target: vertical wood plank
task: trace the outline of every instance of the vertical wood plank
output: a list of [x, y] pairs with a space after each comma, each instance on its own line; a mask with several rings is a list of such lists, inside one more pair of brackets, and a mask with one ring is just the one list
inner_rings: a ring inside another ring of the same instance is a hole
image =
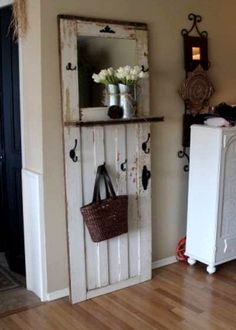
[[[108, 267], [109, 269], [108, 261], [108, 245], [107, 241], [104, 241], [97, 244], [98, 267], [100, 282], [100, 286], [104, 286], [108, 285], [109, 281], [108, 276]], [[104, 128], [102, 127], [97, 127], [95, 128], [94, 129], [94, 151], [95, 159], [94, 163], [95, 169], [96, 172], [98, 166], [104, 164], [102, 163], [106, 162], [105, 155], [104, 138]], [[102, 195], [104, 196], [104, 191], [103, 189]]]
[[139, 275], [140, 266], [140, 250], [138, 213], [138, 193], [137, 189], [138, 183], [138, 135], [137, 137], [138, 132], [137, 125], [129, 125], [129, 127], [126, 127], [127, 133], [127, 139], [126, 143], [127, 147], [127, 190], [129, 197], [128, 214], [128, 218], [129, 222], [128, 224], [129, 234], [128, 232], [129, 240], [129, 271], [130, 277], [133, 277]]
[[[148, 57], [148, 41], [147, 37], [148, 31], [144, 30], [137, 30], [135, 31], [136, 35], [136, 50], [138, 62], [138, 65], [143, 65], [145, 70], [149, 68]], [[149, 109], [149, 79], [142, 79], [138, 82], [137, 97], [137, 101], [138, 113], [140, 116], [145, 115], [149, 115], [150, 110]]]
[[[70, 273], [70, 296], [72, 303], [82, 301], [86, 299], [86, 275], [85, 260], [84, 237], [84, 225], [82, 216], [79, 208], [83, 205], [82, 178], [81, 173], [81, 155], [80, 148], [81, 144], [80, 133], [80, 128], [65, 128], [64, 131], [65, 164], [66, 188], [67, 216], [68, 238]], [[76, 153], [78, 157], [78, 162], [73, 162], [69, 156], [69, 152], [74, 147], [76, 138], [77, 140], [77, 146]], [[79, 259], [78, 256], [78, 250], [79, 252]]]
[[[77, 58], [77, 25], [76, 21], [70, 20], [64, 20], [60, 19], [60, 44], [61, 74], [62, 96], [63, 114], [63, 118], [65, 122], [79, 120], [79, 96], [78, 81]], [[75, 71], [65, 69], [70, 62], [74, 68], [76, 66]]]
[[[142, 148], [142, 143], [148, 140], [148, 134], [150, 134], [150, 124], [143, 124], [138, 126], [138, 143], [139, 147], [138, 166], [138, 184], [137, 188], [138, 192], [138, 211], [140, 243], [140, 271], [141, 281], [151, 279], [152, 251], [152, 239], [151, 235], [152, 231], [151, 198], [151, 178], [149, 179], [148, 184], [147, 190], [143, 190], [142, 179], [142, 174], [143, 168], [145, 165], [150, 172], [151, 170], [151, 164], [150, 159], [151, 149], [149, 154], [145, 154]], [[151, 141], [149, 140], [148, 144], [148, 148], [151, 148], [150, 145]]]
[[[139, 224], [140, 254], [140, 280], [144, 281], [151, 278], [152, 250], [152, 241], [151, 234], [152, 230], [151, 205], [151, 179], [149, 180], [148, 189], [144, 191], [142, 184], [142, 174], [143, 166], [146, 166], [148, 170], [151, 170], [150, 154], [145, 154], [142, 148], [142, 143], [146, 141], [150, 132], [150, 124], [138, 125], [138, 151], [139, 149], [138, 158], [138, 182], [137, 186], [138, 196], [138, 214]], [[138, 64], [144, 66], [144, 69], [149, 69], [148, 56], [148, 31], [142, 30], [136, 30]], [[139, 90], [137, 94], [138, 102], [138, 111], [139, 115], [150, 115], [149, 94], [149, 79], [142, 79], [139, 83]], [[150, 149], [150, 140], [148, 146]]]
[[[117, 126], [113, 127], [106, 127], [105, 132], [106, 162], [109, 173], [112, 179], [112, 182], [115, 189], [117, 195], [122, 195], [127, 193], [126, 180], [126, 171], [121, 171], [121, 165], [126, 159], [126, 132], [124, 126]], [[124, 280], [128, 278], [128, 234], [124, 234], [117, 237], [110, 239], [108, 243], [109, 249], [109, 276], [110, 284], [116, 283]]]
[[[95, 170], [94, 161], [95, 161], [94, 156], [94, 128], [82, 128], [82, 158], [83, 180], [83, 189], [84, 205], [89, 204], [92, 200], [94, 183], [96, 174]], [[87, 290], [91, 290], [100, 287], [100, 283], [98, 263], [97, 248], [97, 244], [92, 241], [90, 235], [86, 226], [85, 227], [85, 235], [86, 257], [87, 283]]]
[[[104, 163], [105, 159], [104, 148], [104, 137], [103, 128], [99, 127], [94, 128], [83, 128], [82, 132], [83, 158], [83, 175], [84, 197], [85, 204], [91, 203], [92, 199], [93, 191], [97, 167], [98, 166]], [[93, 290], [93, 289], [108, 285], [108, 260], [107, 243], [106, 241], [98, 243], [93, 242], [86, 227], [86, 233], [85, 237], [86, 243], [86, 257], [87, 279], [87, 290]]]

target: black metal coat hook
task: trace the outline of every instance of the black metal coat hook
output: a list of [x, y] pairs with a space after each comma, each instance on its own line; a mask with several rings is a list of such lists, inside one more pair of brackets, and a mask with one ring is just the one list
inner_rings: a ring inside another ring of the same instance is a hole
[[70, 150], [69, 155], [73, 162], [78, 162], [78, 156], [77, 156], [75, 151], [77, 146], [78, 141], [76, 140], [78, 139], [75, 139], [75, 143], [74, 148]]
[[150, 139], [150, 135], [151, 136], [149, 132], [148, 137], [146, 141], [142, 143], [142, 150], [143, 150], [145, 154], [149, 154], [150, 152], [150, 148], [147, 148], [147, 144]]
[[189, 172], [189, 156], [186, 152], [186, 148], [183, 148], [183, 150], [178, 151], [178, 158], [182, 158], [186, 157], [187, 161], [188, 164], [184, 165], [183, 169], [184, 169], [185, 172]]
[[77, 69], [77, 67], [76, 66], [72, 67], [72, 63], [70, 61], [66, 66], [66, 70], [71, 71], [73, 71]]
[[123, 172], [125, 172], [127, 169], [127, 159], [125, 159], [125, 160], [121, 165], [120, 167]]
[[144, 72], [148, 72], [149, 70], [149, 68], [145, 69], [144, 65], [141, 65], [142, 71]]

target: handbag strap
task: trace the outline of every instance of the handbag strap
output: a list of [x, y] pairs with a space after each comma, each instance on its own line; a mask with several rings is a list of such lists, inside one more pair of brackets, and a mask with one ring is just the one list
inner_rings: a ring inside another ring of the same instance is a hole
[[93, 203], [101, 200], [100, 187], [100, 179], [103, 177], [105, 185], [106, 194], [106, 198], [113, 197], [117, 196], [116, 195], [110, 178], [104, 164], [99, 166], [98, 166], [96, 175], [94, 188], [93, 195], [93, 199], [92, 201]]

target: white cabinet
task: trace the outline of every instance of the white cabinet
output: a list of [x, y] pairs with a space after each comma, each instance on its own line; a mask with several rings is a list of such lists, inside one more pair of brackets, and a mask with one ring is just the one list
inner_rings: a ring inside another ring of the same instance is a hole
[[208, 265], [207, 270], [210, 274], [214, 273], [217, 265], [236, 258], [236, 128], [215, 128], [199, 125], [192, 125], [191, 129], [190, 168], [187, 219], [187, 230], [186, 253], [189, 264], [193, 265], [197, 260]]

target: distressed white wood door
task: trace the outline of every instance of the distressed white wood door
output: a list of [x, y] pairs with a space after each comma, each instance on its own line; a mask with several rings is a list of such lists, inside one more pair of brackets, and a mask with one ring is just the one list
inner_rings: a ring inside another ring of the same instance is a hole
[[[77, 54], [77, 35], [80, 33], [96, 35], [98, 26], [100, 30], [104, 23], [86, 22], [76, 18], [60, 17], [60, 41], [64, 135], [66, 199], [67, 211], [68, 237], [70, 275], [70, 294], [72, 303], [82, 301], [106, 293], [145, 281], [151, 278], [151, 183], [149, 179], [147, 190], [143, 189], [142, 174], [145, 165], [150, 171], [150, 153], [145, 153], [142, 148], [142, 143], [147, 141], [150, 131], [150, 124], [110, 125], [86, 127], [79, 126], [80, 114], [78, 103], [79, 94], [78, 89], [78, 72], [74, 70], [65, 70], [68, 63], [76, 64]], [[99, 243], [94, 243], [91, 239], [79, 208], [91, 202], [97, 167], [105, 162], [117, 194], [128, 194], [128, 233]], [[117, 24], [110, 26], [117, 31], [116, 38], [132, 38], [136, 39], [137, 63], [147, 66], [147, 29], [141, 24], [139, 28], [132, 26]], [[139, 94], [138, 111], [141, 116], [149, 113], [148, 80], [142, 85], [142, 90]], [[75, 153], [78, 158], [75, 162], [68, 156], [76, 144]]]

